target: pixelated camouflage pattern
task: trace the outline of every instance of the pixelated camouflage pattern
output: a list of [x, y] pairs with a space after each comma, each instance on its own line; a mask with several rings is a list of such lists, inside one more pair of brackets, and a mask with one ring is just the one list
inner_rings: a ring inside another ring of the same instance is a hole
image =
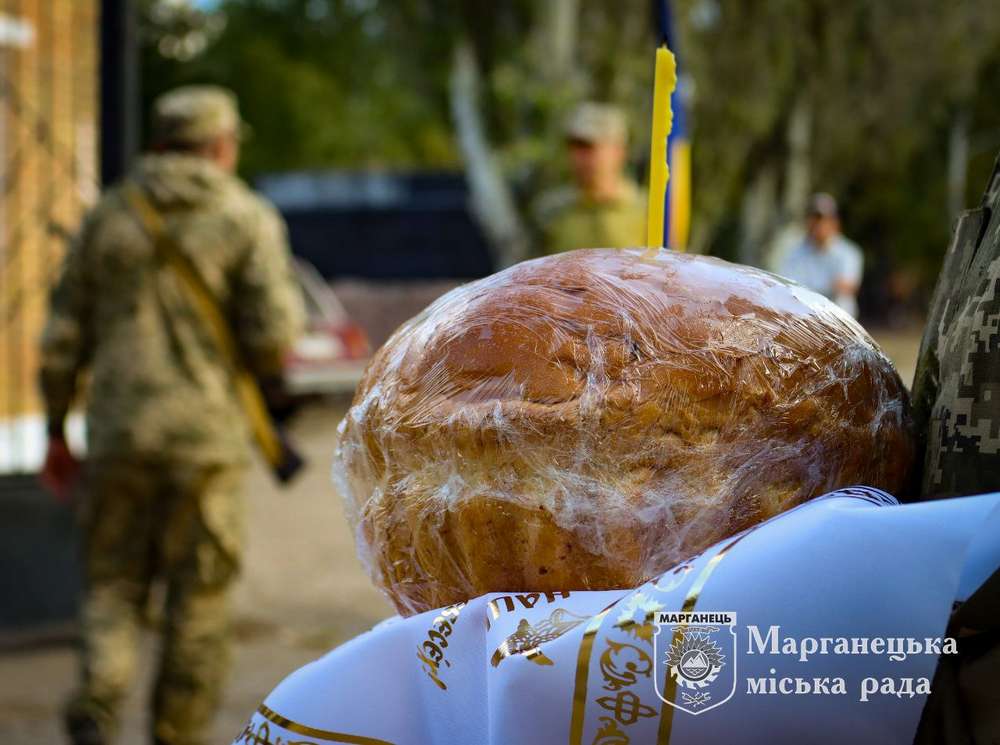
[[[51, 294], [49, 320], [43, 334], [41, 384], [50, 420], [60, 422], [74, 399], [83, 370], [90, 370], [87, 414], [89, 455], [98, 459], [146, 455], [187, 462], [235, 462], [249, 458], [249, 434], [226, 365], [173, 270], [158, 263], [151, 241], [124, 200], [120, 187], [110, 190], [87, 217]], [[166, 154], [146, 156], [129, 178], [142, 187], [163, 215], [180, 248], [188, 254], [228, 315], [250, 369], [261, 376], [276, 374], [303, 321], [302, 300], [292, 272], [284, 223], [276, 211], [238, 180], [202, 157]]]
[[90, 720], [110, 739], [116, 733], [120, 706], [136, 681], [140, 625], [154, 578], [162, 580], [166, 589], [163, 619], [163, 641], [153, 700], [153, 730], [156, 741], [173, 745], [201, 744], [218, 703], [229, 665], [229, 590], [239, 570], [244, 528], [241, 491], [244, 469], [238, 465], [170, 464], [135, 461], [91, 461], [83, 521], [84, 566], [87, 592], [81, 611], [82, 683], [69, 703], [66, 716], [72, 732], [75, 723]]
[[921, 495], [926, 498], [949, 497], [1000, 490], [1000, 291], [1000, 163], [999, 159], [981, 206], [962, 214], [947, 252], [933, 297], [919, 356], [912, 394], [915, 422], [922, 437], [924, 457]]
[[542, 197], [536, 209], [536, 217], [541, 230], [541, 253], [546, 255], [583, 248], [625, 248], [645, 245], [647, 221], [647, 202], [645, 193], [633, 182], [627, 180], [621, 197], [614, 201], [598, 203], [588, 199], [574, 188], [556, 190]]

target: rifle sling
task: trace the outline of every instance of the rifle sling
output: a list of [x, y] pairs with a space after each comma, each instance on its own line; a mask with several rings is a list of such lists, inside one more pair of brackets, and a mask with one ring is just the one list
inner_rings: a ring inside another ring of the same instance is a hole
[[258, 446], [272, 468], [281, 463], [283, 451], [279, 437], [259, 385], [244, 363], [237, 344], [225, 315], [219, 306], [210, 288], [192, 261], [180, 248], [167, 230], [163, 217], [137, 185], [128, 183], [124, 188], [124, 195], [144, 230], [153, 242], [155, 251], [165, 266], [169, 267], [180, 281], [196, 314], [200, 318], [233, 375], [237, 395]]

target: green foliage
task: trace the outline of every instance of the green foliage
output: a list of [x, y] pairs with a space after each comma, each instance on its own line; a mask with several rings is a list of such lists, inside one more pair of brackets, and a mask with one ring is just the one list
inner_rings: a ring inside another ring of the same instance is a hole
[[1000, 44], [992, 50], [974, 83], [974, 87], [978, 92], [972, 99], [969, 109], [971, 116], [970, 130], [973, 134], [970, 151], [969, 174], [966, 186], [966, 205], [975, 205], [981, 197], [992, 170], [1000, 149], [1000, 96], [996, 95], [1000, 88]]
[[151, 38], [144, 51], [144, 93], [148, 101], [164, 90], [183, 83], [212, 82], [228, 85], [239, 95], [244, 116], [252, 124], [254, 136], [245, 149], [242, 170], [249, 175], [272, 170], [332, 167], [458, 167], [457, 157], [448, 126], [446, 100], [440, 85], [441, 64], [423, 64], [419, 58], [422, 36], [383, 18], [375, 3], [361, 0], [228, 0], [218, 9], [227, 21], [222, 35], [204, 54], [185, 62], [165, 58]]
[[[709, 0], [683, 1], [684, 61], [699, 86], [695, 112], [695, 224], [708, 229], [708, 243], [717, 251], [725, 251], [733, 233], [715, 233], [710, 227], [727, 221], [755, 172], [768, 164], [781, 164], [788, 154], [785, 138], [788, 116], [797, 97], [804, 97], [812, 113], [810, 163], [814, 187], [838, 194], [844, 203], [846, 230], [866, 248], [870, 265], [889, 264], [918, 272], [926, 284], [934, 279], [951, 227], [947, 209], [946, 182], [948, 127], [957, 111], [971, 107], [978, 111], [994, 97], [999, 78], [984, 79], [989, 60], [1000, 56], [1000, 21], [990, 0], [960, 0], [950, 3], [928, 0], [754, 0], [720, 3], [717, 22], [702, 29], [691, 23], [693, 9]], [[978, 198], [984, 179], [978, 166], [971, 192]], [[1000, 148], [1000, 132], [986, 146], [993, 156]], [[973, 122], [973, 130], [987, 126], [985, 112]], [[992, 128], [1000, 125], [1000, 113], [994, 105]]]
[[[202, 14], [201, 23], [224, 17], [204, 52], [184, 61], [165, 57], [160, 41], [169, 30], [148, 11], [144, 77], [147, 102], [165, 88], [184, 82], [213, 81], [235, 88], [256, 134], [245, 150], [245, 174], [300, 168], [460, 168], [449, 110], [449, 78], [453, 48], [463, 37], [473, 44], [484, 82], [481, 103], [493, 146], [523, 205], [566, 176], [560, 126], [567, 109], [584, 96], [614, 101], [627, 108], [633, 123], [633, 163], [642, 166], [647, 152], [654, 36], [651, 2], [610, 0], [513, 0], [499, 4], [470, 0], [224, 0], [216, 14]], [[968, 194], [977, 198], [1000, 142], [1000, 16], [987, 0], [673, 0], [683, 70], [693, 79], [694, 227], [702, 247], [732, 254], [743, 191], [763, 167], [781, 174], [789, 152], [785, 134], [794, 104], [805, 100], [813, 117], [809, 160], [813, 187], [831, 190], [843, 199], [847, 231], [869, 251], [869, 264], [905, 265], [929, 282], [935, 273], [950, 230], [945, 180], [949, 126], [957, 111], [968, 111], [972, 135]], [[552, 23], [552, 9], [561, 4], [573, 11], [571, 64], [562, 66], [552, 57], [561, 33]], [[188, 14], [174, 24], [196, 29], [200, 17]], [[164, 0], [146, 0], [148, 10]]]

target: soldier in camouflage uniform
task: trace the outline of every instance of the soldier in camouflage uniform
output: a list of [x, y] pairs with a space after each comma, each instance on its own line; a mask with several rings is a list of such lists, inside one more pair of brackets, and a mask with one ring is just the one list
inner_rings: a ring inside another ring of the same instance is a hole
[[[240, 564], [243, 515], [241, 486], [249, 455], [249, 429], [234, 393], [229, 369], [171, 267], [157, 260], [154, 246], [118, 186], [110, 190], [85, 220], [51, 295], [50, 318], [44, 331], [41, 382], [49, 420], [50, 452], [44, 472], [52, 485], [63, 486], [70, 469], [62, 426], [85, 369], [90, 373], [87, 414], [89, 475], [84, 520], [86, 590], [82, 608], [82, 683], [67, 709], [67, 726], [75, 743], [107, 743], [114, 734], [118, 708], [134, 680], [140, 615], [152, 580], [162, 579], [167, 589], [162, 651], [153, 704], [153, 740], [159, 744], [199, 744], [218, 701], [227, 665], [228, 595]], [[176, 89], [157, 100], [154, 114], [155, 152], [141, 159], [127, 181], [138, 186], [163, 217], [179, 248], [190, 257], [226, 312], [248, 367], [261, 378], [280, 375], [282, 358], [301, 327], [302, 303], [291, 269], [284, 224], [277, 212], [234, 176], [241, 126], [234, 97], [226, 90], [206, 86]]]
[[961, 216], [944, 260], [925, 329], [913, 387], [912, 401], [919, 433], [925, 438], [920, 449], [924, 454], [921, 494], [926, 499], [983, 493], [1000, 489], [1000, 308], [1000, 164], [999, 160], [981, 205]]
[[549, 254], [589, 247], [622, 248], [645, 245], [646, 236], [647, 208], [646, 194], [625, 174], [627, 130], [625, 115], [618, 107], [586, 101], [571, 114], [566, 124], [566, 137], [576, 182], [574, 186], [555, 190], [543, 195], [536, 206], [536, 217], [541, 230], [542, 253]]
[[[912, 399], [924, 462], [919, 470], [921, 499], [933, 499], [1000, 491], [1000, 158], [979, 207], [962, 214], [947, 252], [934, 295], [922, 343], [913, 388]], [[1000, 578], [1000, 570], [953, 612], [947, 634], [959, 639], [959, 656], [942, 656], [916, 740], [919, 745], [975, 745], [1000, 742]]]

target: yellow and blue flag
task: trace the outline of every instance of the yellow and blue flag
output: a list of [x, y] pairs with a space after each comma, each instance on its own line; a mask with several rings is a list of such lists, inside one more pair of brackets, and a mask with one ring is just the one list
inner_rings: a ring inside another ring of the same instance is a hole
[[669, 0], [657, 0], [655, 4], [659, 31], [663, 41], [675, 56], [677, 67], [677, 84], [671, 96], [671, 109], [673, 113], [672, 128], [667, 139], [667, 161], [670, 175], [665, 196], [664, 245], [675, 250], [686, 250], [689, 240], [691, 217], [691, 142], [687, 125], [688, 82], [684, 74], [676, 36], [673, 25]]

